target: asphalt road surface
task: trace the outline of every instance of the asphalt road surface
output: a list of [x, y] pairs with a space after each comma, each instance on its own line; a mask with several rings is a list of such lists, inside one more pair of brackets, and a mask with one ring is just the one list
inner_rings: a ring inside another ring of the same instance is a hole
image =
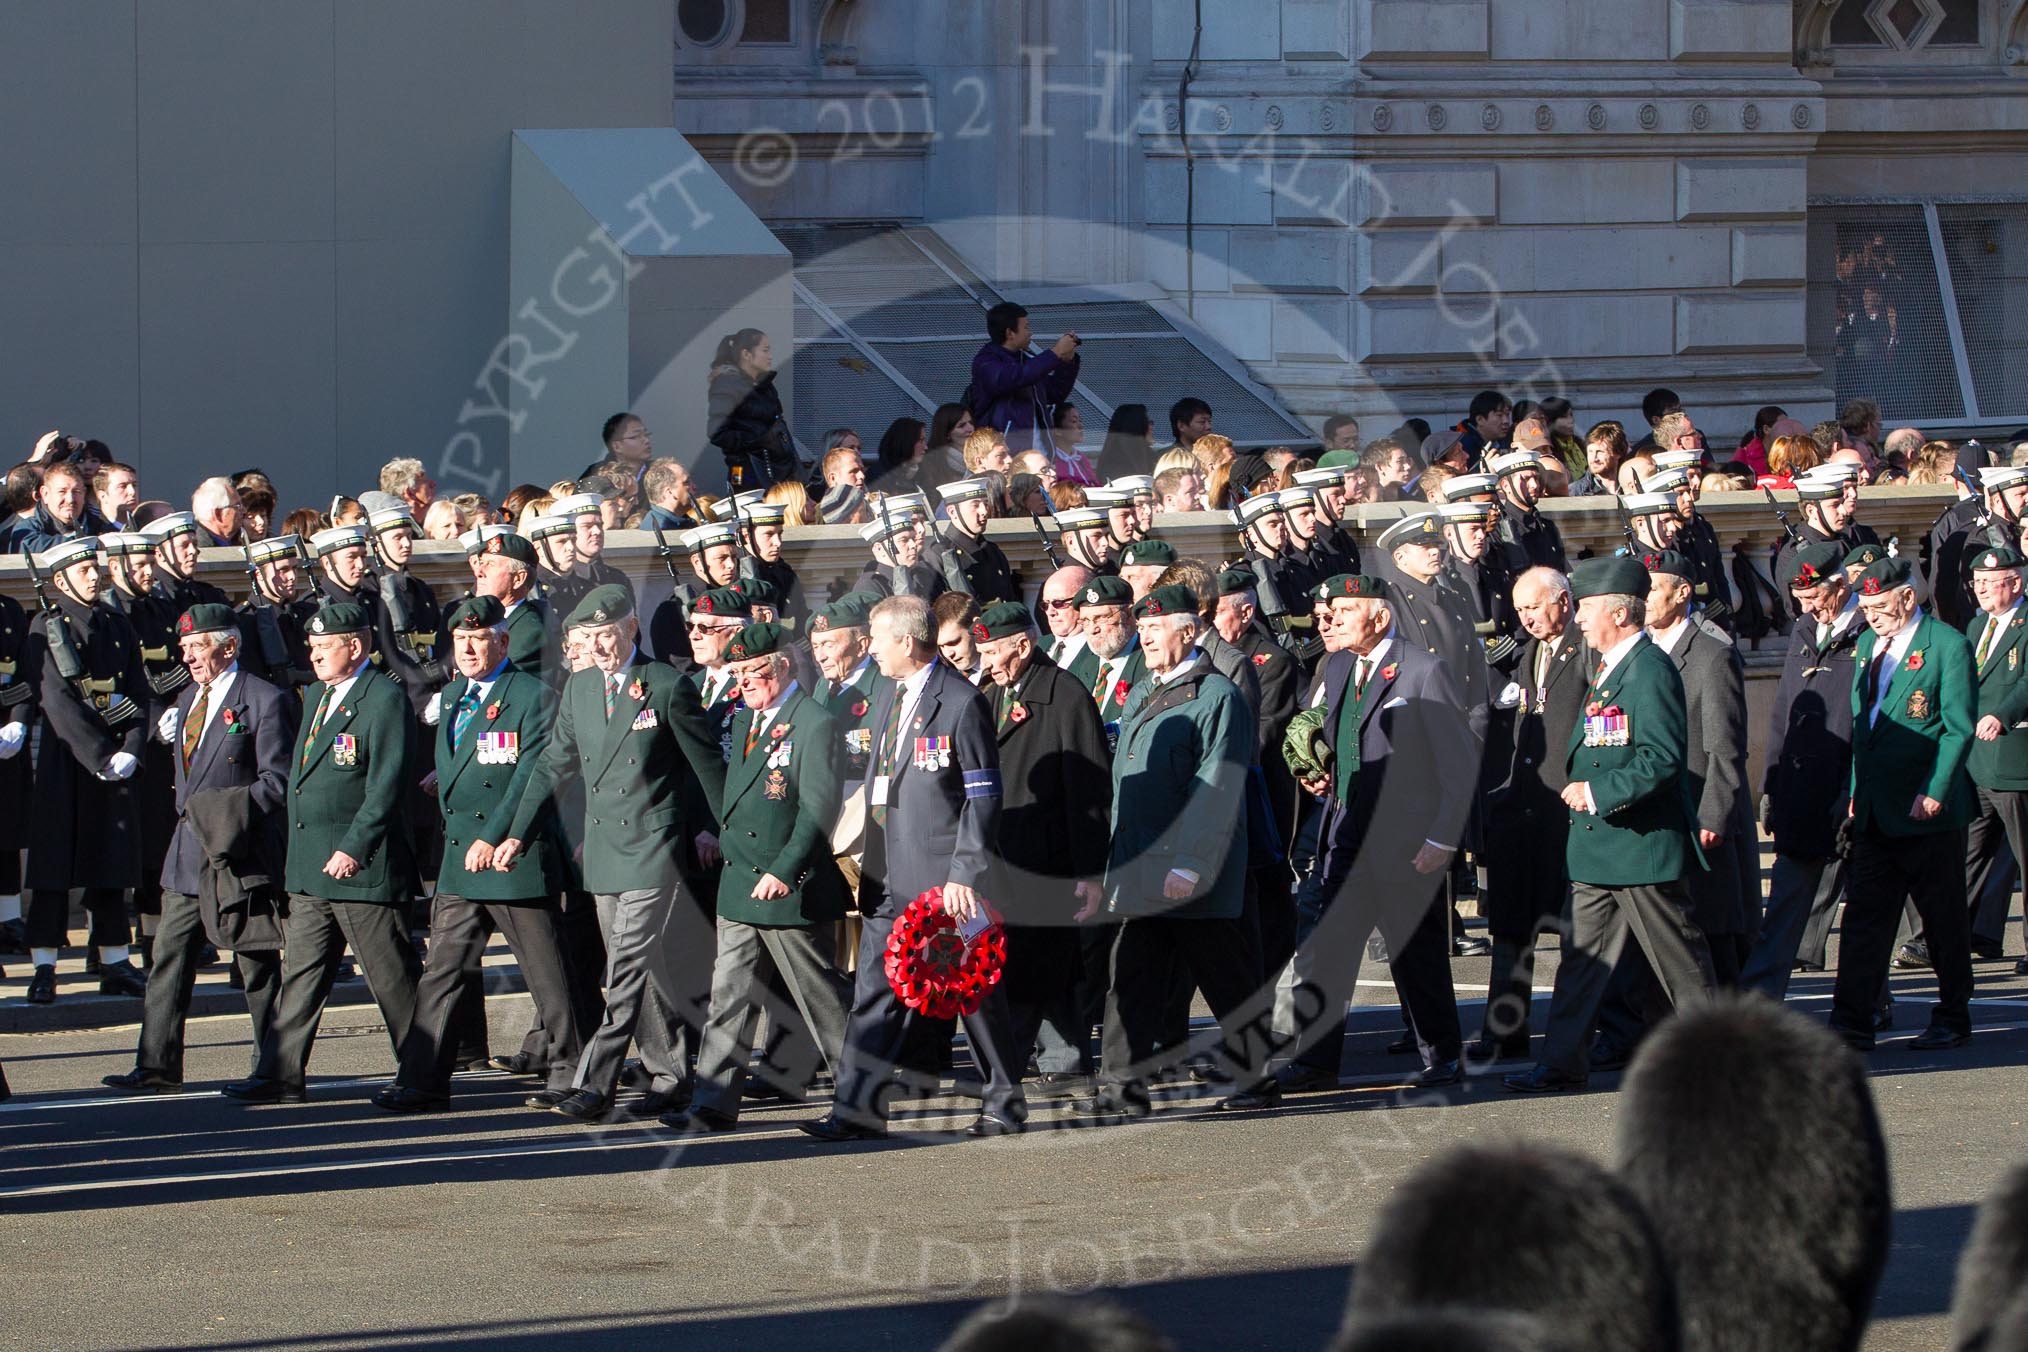
[[[1399, 1025], [1384, 974], [1367, 973], [1340, 1092], [1289, 1100], [1275, 1113], [1232, 1119], [1173, 1102], [1151, 1124], [974, 1142], [956, 1134], [974, 1109], [956, 1097], [912, 1104], [909, 1130], [887, 1145], [819, 1146], [792, 1127], [821, 1106], [758, 1108], [734, 1134], [684, 1144], [652, 1121], [585, 1128], [519, 1105], [531, 1084], [494, 1073], [459, 1077], [453, 1112], [395, 1119], [368, 1102], [392, 1064], [371, 1009], [332, 1012], [316, 1050], [308, 1105], [248, 1107], [218, 1097], [214, 1085], [245, 1072], [250, 1046], [243, 1016], [194, 1022], [186, 1095], [135, 1102], [96, 1088], [100, 1077], [132, 1065], [133, 1028], [0, 1037], [15, 1100], [0, 1107], [0, 1308], [9, 1346], [357, 1348], [402, 1343], [503, 1348], [634, 1347], [650, 1335], [682, 1348], [930, 1347], [979, 1301], [1014, 1290], [1112, 1288], [1192, 1348], [1318, 1348], [1329, 1339], [1376, 1209], [1411, 1169], [1457, 1141], [1537, 1137], [1609, 1154], [1619, 1076], [1598, 1077], [1587, 1094], [1517, 1100], [1486, 1075], [1448, 1092], [1405, 1096], [1394, 1089], [1408, 1064], [1381, 1051]], [[1900, 1027], [1870, 1059], [1893, 1158], [1895, 1245], [1868, 1350], [1941, 1347], [1954, 1265], [1979, 1201], [2008, 1166], [2028, 1155], [2028, 987], [2008, 962], [1979, 964], [1979, 1035], [1970, 1050], [1926, 1057], [1904, 1047], [1922, 1022], [1926, 975], [1899, 978]], [[492, 1000], [496, 1049], [526, 1020], [525, 996]], [[1799, 1009], [1821, 1014], [1829, 978], [1804, 977], [1793, 996]], [[1461, 1000], [1483, 991], [1485, 959], [1456, 962]], [[1057, 1126], [1063, 1112], [1038, 1104], [1037, 1127]]]

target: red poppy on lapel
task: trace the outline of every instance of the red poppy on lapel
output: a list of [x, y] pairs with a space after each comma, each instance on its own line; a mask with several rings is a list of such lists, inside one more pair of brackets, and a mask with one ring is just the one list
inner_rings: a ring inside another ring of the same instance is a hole
[[1030, 715], [1025, 705], [1017, 702], [1009, 708], [1008, 717], [1010, 722], [1018, 724], [1026, 720]]
[[1903, 665], [1910, 671], [1920, 671], [1923, 665], [1923, 654], [1920, 649], [1907, 654]]
[[1115, 689], [1115, 702], [1122, 707], [1126, 703], [1130, 689], [1128, 683], [1123, 680], [1117, 683]]
[[491, 721], [496, 720], [500, 712], [500, 705], [496, 702], [488, 705], [484, 712], [484, 716], [487, 721]]
[[229, 707], [222, 710], [222, 720], [223, 726], [229, 729], [235, 726], [237, 719], [235, 711]]
[[1602, 705], [1596, 701], [1592, 701], [1586, 704], [1585, 710], [1586, 716], [1591, 717], [1598, 716], [1602, 711]]
[[785, 735], [789, 730], [788, 726], [783, 724], [776, 724], [770, 731], [770, 737], [773, 739], [779, 739]]
[[1253, 664], [1258, 667], [1262, 667], [1266, 665], [1269, 660], [1269, 655], [1265, 653], [1253, 654], [1251, 659]]
[[851, 708], [851, 713], [854, 718], [862, 718], [866, 716], [869, 707], [867, 701], [861, 700], [854, 703]]
[[638, 700], [644, 697], [644, 686], [641, 680], [636, 677], [627, 688], [629, 698]]
[[1381, 669], [1379, 673], [1382, 679], [1390, 681], [1394, 679], [1398, 671], [1398, 664], [1391, 663]]

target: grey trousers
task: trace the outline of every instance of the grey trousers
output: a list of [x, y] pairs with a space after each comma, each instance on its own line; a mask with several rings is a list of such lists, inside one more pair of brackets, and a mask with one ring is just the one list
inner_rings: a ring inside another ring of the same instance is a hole
[[761, 1009], [768, 1006], [771, 1022], [782, 1023], [786, 1012], [767, 996], [770, 974], [776, 974], [835, 1078], [838, 1074], [849, 996], [846, 980], [836, 969], [832, 926], [828, 922], [808, 927], [757, 926], [721, 918], [716, 923], [716, 954], [711, 981], [710, 1010], [704, 1025], [693, 1105], [736, 1119]]
[[1843, 859], [1807, 860], [1776, 854], [1772, 866], [1765, 910], [1756, 941], [1739, 980], [1743, 988], [1759, 990], [1776, 1000], [1784, 1000], [1792, 975], [1793, 964], [1798, 956], [1819, 970], [1826, 966], [1828, 937], [1836, 907], [1845, 887], [1846, 863]]
[[447, 1093], [461, 1049], [456, 1024], [464, 1009], [470, 970], [479, 962], [486, 945], [489, 918], [504, 936], [520, 968], [546, 1036], [544, 1059], [549, 1068], [548, 1088], [568, 1089], [583, 1040], [557, 935], [554, 906], [540, 903], [490, 903], [439, 892], [433, 900], [428, 964], [419, 985], [413, 1026], [401, 1049], [400, 1085], [428, 1093]]
[[1571, 924], [1555, 980], [1541, 1061], [1548, 1067], [1582, 1078], [1587, 1074], [1589, 1045], [1611, 975], [1630, 934], [1642, 950], [1672, 1005], [1679, 1010], [1708, 996], [1716, 983], [1707, 942], [1694, 920], [1687, 890], [1681, 882], [1608, 888], [1573, 880], [1571, 888]]
[[[186, 1024], [194, 989], [198, 959], [206, 940], [200, 908], [195, 896], [165, 891], [148, 977], [136, 1064], [139, 1069], [158, 1072], [179, 1082], [183, 1077]], [[244, 951], [233, 954], [242, 977], [253, 1031], [254, 1060], [271, 1036], [282, 970], [282, 954], [278, 951]]]
[[[572, 1085], [613, 1098], [629, 1045], [638, 1044], [654, 1090], [667, 1090], [686, 1077], [691, 1041], [681, 1019], [684, 994], [693, 984], [679, 975], [678, 950], [684, 948], [682, 968], [695, 967], [699, 936], [674, 932], [673, 915], [691, 909], [677, 881], [662, 887], [594, 895], [607, 952], [605, 1017], [586, 1042]], [[701, 1022], [703, 1010], [693, 1010], [692, 1017]], [[708, 973], [709, 947], [702, 945]]]
[[297, 1086], [303, 1083], [316, 1032], [342, 956], [349, 943], [382, 1014], [397, 1058], [413, 1022], [421, 963], [411, 942], [402, 905], [326, 899], [291, 893], [291, 911], [286, 923], [280, 995], [271, 1037], [263, 1042], [255, 1067], [255, 1077]]

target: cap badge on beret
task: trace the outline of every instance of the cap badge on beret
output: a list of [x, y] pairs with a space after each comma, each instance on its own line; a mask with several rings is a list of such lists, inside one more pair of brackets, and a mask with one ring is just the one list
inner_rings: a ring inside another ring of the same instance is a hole
[[191, 616], [186, 613], [178, 619], [178, 634], [190, 634], [193, 630], [194, 625]]
[[1142, 602], [1142, 613], [1147, 616], [1160, 616], [1164, 614], [1162, 603], [1159, 599], [1151, 595]]
[[988, 641], [990, 636], [987, 627], [982, 623], [975, 623], [971, 629], [971, 636], [976, 641]]
[[714, 612], [714, 604], [709, 596], [698, 598], [692, 607], [694, 611], [709, 614]]
[[1861, 589], [1862, 594], [1870, 596], [1881, 594], [1884, 589], [1881, 578], [1876, 577], [1867, 577], [1863, 582]]

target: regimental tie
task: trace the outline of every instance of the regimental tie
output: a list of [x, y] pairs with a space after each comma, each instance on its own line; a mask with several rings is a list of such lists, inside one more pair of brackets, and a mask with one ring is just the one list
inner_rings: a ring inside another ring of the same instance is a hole
[[[891, 712], [882, 740], [876, 774], [878, 779], [890, 782], [897, 758], [897, 749], [904, 702], [904, 691], [898, 683], [894, 689]], [[875, 823], [884, 827], [887, 817], [887, 805], [883, 803], [871, 806], [869, 813]]]
[[752, 713], [749, 730], [744, 745], [743, 758], [750, 757], [760, 737], [764, 713], [757, 710]]
[[2001, 618], [1989, 615], [1983, 629], [1976, 657], [1976, 669], [1983, 676], [1987, 662], [1992, 650], [1994, 638], [2001, 626]]
[[325, 684], [320, 696], [320, 700], [309, 725], [302, 755], [302, 765], [308, 765], [312, 749], [316, 743], [330, 706], [332, 686]]
[[479, 696], [478, 686], [468, 683], [467, 689], [456, 704], [453, 715], [451, 730], [450, 745], [453, 753], [461, 747], [464, 734], [477, 708]]
[[1097, 666], [1097, 671], [1091, 693], [1094, 702], [1102, 707], [1105, 702], [1106, 692], [1109, 684], [1108, 675], [1109, 662], [1105, 659], [1100, 659]]
[[620, 673], [616, 671], [603, 677], [604, 689], [605, 715], [609, 722], [615, 713], [620, 680]]
[[188, 771], [202, 735], [204, 724], [208, 711], [208, 685], [199, 688], [184, 722], [181, 747], [183, 768]]

